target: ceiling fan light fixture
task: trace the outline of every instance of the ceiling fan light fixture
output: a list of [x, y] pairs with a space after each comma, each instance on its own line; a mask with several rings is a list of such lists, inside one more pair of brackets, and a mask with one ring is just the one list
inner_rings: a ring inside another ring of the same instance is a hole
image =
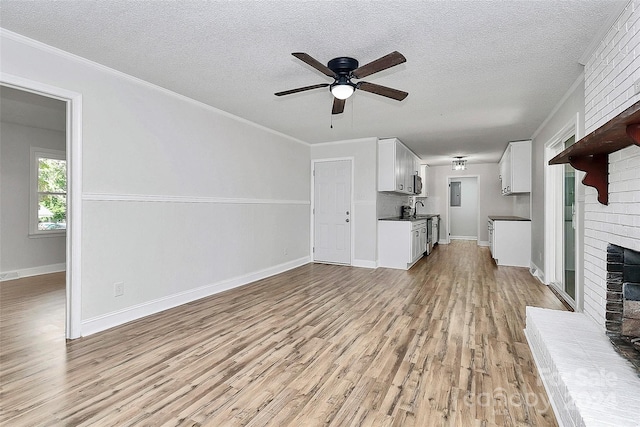
[[335, 98], [342, 100], [349, 98], [354, 92], [355, 88], [351, 84], [347, 83], [337, 83], [331, 86], [331, 92]]
[[311, 90], [329, 86], [333, 97], [332, 115], [343, 113], [346, 100], [358, 89], [370, 93], [399, 101], [403, 100], [408, 96], [407, 92], [363, 81], [355, 83], [351, 79], [360, 79], [406, 62], [406, 59], [400, 52], [395, 51], [361, 66], [356, 59], [349, 57], [337, 57], [332, 59], [325, 65], [304, 52], [292, 52], [293, 56], [325, 75], [334, 79], [332, 84], [324, 83], [306, 86], [274, 93], [275, 96], [283, 96]]
[[456, 156], [452, 163], [452, 170], [458, 171], [465, 170], [466, 170], [466, 160], [463, 160], [463, 156]]

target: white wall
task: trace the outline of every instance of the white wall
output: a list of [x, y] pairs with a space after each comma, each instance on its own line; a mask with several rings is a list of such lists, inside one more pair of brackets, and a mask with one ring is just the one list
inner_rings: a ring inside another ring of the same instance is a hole
[[[83, 94], [82, 308], [83, 332], [99, 330], [166, 307], [214, 292], [309, 261], [310, 150], [308, 145], [170, 92], [3, 31], [1, 56], [2, 72]], [[114, 297], [114, 282], [125, 282], [125, 296]]]
[[64, 270], [66, 244], [64, 236], [33, 238], [29, 238], [30, 182], [30, 148], [35, 147], [65, 151], [66, 138], [64, 132], [4, 122], [0, 122], [0, 198], [2, 202], [0, 206], [0, 274], [16, 273], [20, 276], [29, 275], [30, 271], [48, 272]]
[[425, 212], [441, 215], [441, 242], [445, 243], [444, 233], [447, 228], [446, 215], [448, 204], [448, 177], [472, 175], [479, 177], [479, 196], [480, 200], [479, 219], [479, 244], [488, 244], [488, 231], [486, 226], [489, 215], [514, 215], [514, 202], [512, 196], [502, 196], [499, 175], [499, 167], [497, 163], [488, 163], [486, 164], [467, 164], [467, 169], [463, 171], [452, 171], [450, 165], [434, 166], [429, 168], [429, 175], [430, 197], [425, 199]]
[[[532, 213], [531, 212], [531, 193], [527, 194], [518, 194], [511, 196], [513, 200], [514, 208], [514, 215], [526, 218], [531, 218]], [[533, 170], [531, 174], [536, 174]]]
[[375, 267], [376, 263], [377, 233], [376, 201], [377, 195], [377, 137], [317, 144], [311, 146], [310, 155], [312, 160], [350, 157], [354, 159], [353, 167], [354, 179], [353, 197], [354, 201], [354, 211], [352, 216], [354, 255], [352, 266]]
[[450, 238], [459, 238], [476, 239], [478, 235], [478, 179], [475, 177], [458, 177], [450, 180], [450, 182], [461, 182], [461, 202], [459, 207], [451, 207], [449, 210], [450, 234]]
[[[584, 311], [604, 329], [606, 293], [606, 247], [610, 243], [640, 251], [640, 148], [635, 145], [609, 155], [609, 206], [598, 204], [596, 190], [587, 187], [585, 195], [584, 256], [585, 292]], [[607, 33], [585, 66], [585, 133], [590, 133], [639, 100], [640, 96], [635, 94], [633, 84], [640, 76], [640, 25], [640, 1], [631, 1], [622, 14]]]

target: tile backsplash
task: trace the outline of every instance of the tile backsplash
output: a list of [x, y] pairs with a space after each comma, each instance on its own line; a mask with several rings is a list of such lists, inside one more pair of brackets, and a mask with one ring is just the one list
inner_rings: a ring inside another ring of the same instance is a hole
[[384, 218], [396, 216], [400, 216], [402, 211], [402, 205], [409, 205], [409, 196], [390, 193], [377, 192], [377, 218]]

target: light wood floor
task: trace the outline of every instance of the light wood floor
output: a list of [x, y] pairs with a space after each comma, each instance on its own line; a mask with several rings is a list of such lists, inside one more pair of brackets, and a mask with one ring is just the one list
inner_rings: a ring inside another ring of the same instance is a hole
[[537, 375], [523, 332], [526, 305], [564, 309], [556, 297], [521, 268], [495, 267], [486, 248], [478, 248], [475, 243], [459, 241], [441, 246], [408, 272], [386, 269], [374, 270], [311, 264], [248, 286], [204, 299], [95, 335], [64, 343], [64, 276], [51, 275], [0, 283], [0, 337], [1, 425], [22, 426], [77, 425], [106, 426], [148, 425], [189, 426], [433, 426], [553, 426], [557, 424]]

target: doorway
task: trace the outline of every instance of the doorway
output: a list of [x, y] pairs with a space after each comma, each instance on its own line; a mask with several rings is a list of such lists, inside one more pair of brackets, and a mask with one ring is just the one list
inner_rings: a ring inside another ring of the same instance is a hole
[[352, 159], [336, 159], [313, 161], [313, 205], [312, 209], [313, 221], [313, 261], [320, 262], [350, 265], [352, 258], [351, 250], [352, 218]]
[[473, 240], [478, 241], [478, 215], [479, 209], [478, 176], [467, 176], [465, 177], [449, 177], [447, 185], [448, 199], [448, 207], [447, 211], [448, 223], [448, 234], [449, 240]]
[[[68, 90], [0, 72], [0, 86], [59, 101], [64, 104], [64, 125], [65, 129], [64, 144], [64, 150], [66, 154], [66, 175], [67, 179], [66, 198], [66, 214], [65, 257], [64, 266], [65, 274], [65, 336], [68, 340], [82, 336], [81, 329], [81, 218], [82, 209], [81, 198], [82, 166], [81, 161], [82, 95]], [[60, 220], [54, 222], [60, 227]]]
[[[578, 174], [570, 164], [545, 167], [545, 253], [546, 283], [551, 286], [567, 303], [575, 309], [579, 307], [580, 297], [577, 269], [577, 250], [578, 246], [576, 194]], [[575, 127], [571, 126], [552, 140], [546, 147], [546, 163], [553, 157], [576, 142]]]

